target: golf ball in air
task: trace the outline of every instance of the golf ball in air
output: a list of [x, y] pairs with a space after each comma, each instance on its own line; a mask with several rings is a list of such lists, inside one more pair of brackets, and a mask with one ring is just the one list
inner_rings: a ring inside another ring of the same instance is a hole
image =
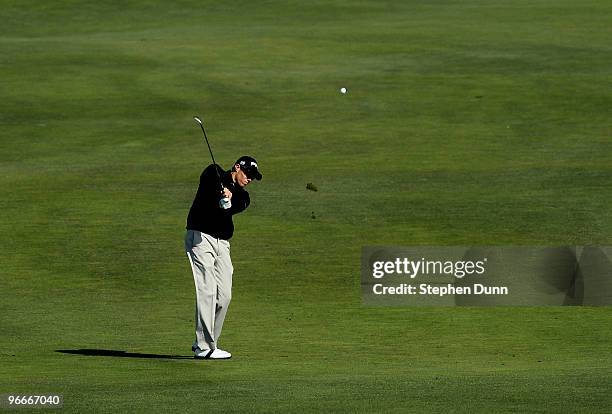
[[340, 91], [342, 94], [346, 94], [347, 93], [347, 89], [345, 87], [341, 87], [343, 88], [340, 88]]

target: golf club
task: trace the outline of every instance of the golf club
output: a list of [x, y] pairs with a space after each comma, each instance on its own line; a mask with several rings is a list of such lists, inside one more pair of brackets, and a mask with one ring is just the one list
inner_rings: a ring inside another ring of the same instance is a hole
[[[211, 149], [203, 123], [200, 117], [194, 115], [194, 120], [199, 124], [204, 135], [206, 143], [210, 153], [214, 167], [215, 171], [216, 171], [219, 182], [221, 193], [223, 194], [224, 187], [222, 183], [222, 180], [217, 167], [212, 150]], [[231, 200], [226, 197], [222, 197], [219, 203], [220, 207], [224, 209], [229, 209], [231, 206]]]

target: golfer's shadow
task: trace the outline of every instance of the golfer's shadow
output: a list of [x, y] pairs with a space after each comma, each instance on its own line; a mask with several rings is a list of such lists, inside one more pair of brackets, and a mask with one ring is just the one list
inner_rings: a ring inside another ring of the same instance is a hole
[[94, 349], [76, 349], [72, 350], [56, 350], [55, 352], [67, 354], [72, 354], [90, 356], [103, 356], [110, 357], [131, 358], [154, 359], [174, 359], [178, 360], [183, 359], [193, 359], [193, 357], [188, 356], [172, 355], [137, 353], [116, 350]]

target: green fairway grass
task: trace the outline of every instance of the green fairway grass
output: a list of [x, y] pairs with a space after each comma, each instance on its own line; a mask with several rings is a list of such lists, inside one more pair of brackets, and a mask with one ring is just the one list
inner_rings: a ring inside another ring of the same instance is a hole
[[[612, 408], [612, 311], [609, 307], [487, 308], [369, 308], [361, 305], [360, 248], [370, 245], [610, 245], [612, 241], [612, 4], [607, 1], [267, 1], [263, 2], [125, 1], [1, 1], [0, 6], [0, 294], [0, 394], [62, 394], [65, 412], [526, 412], [609, 413]], [[233, 297], [220, 344], [235, 356], [229, 361], [192, 360], [194, 285], [183, 247], [185, 220], [209, 154], [193, 115], [203, 118], [217, 162], [227, 168], [243, 153], [257, 157], [264, 179], [249, 186], [252, 205], [238, 217], [231, 250], [235, 269]]]

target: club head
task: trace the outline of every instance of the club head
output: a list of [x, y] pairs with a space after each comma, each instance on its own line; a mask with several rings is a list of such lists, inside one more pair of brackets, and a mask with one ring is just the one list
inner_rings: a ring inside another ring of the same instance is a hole
[[200, 118], [196, 116], [194, 116], [194, 119], [198, 124], [203, 125], [203, 124]]

